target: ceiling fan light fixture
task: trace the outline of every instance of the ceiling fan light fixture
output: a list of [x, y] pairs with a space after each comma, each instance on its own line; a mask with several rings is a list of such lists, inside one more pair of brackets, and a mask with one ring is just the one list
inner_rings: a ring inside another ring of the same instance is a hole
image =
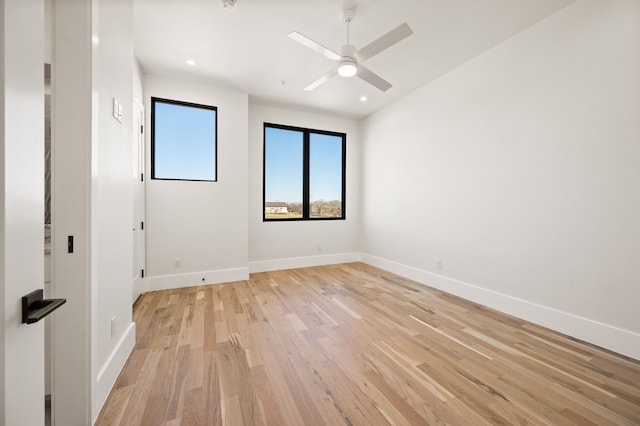
[[342, 77], [347, 78], [355, 76], [357, 73], [357, 67], [356, 63], [350, 60], [343, 60], [338, 67], [338, 74]]

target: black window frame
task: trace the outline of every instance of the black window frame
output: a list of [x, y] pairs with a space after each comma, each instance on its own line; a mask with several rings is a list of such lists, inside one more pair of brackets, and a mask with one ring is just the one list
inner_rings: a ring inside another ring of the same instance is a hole
[[[262, 216], [263, 222], [284, 222], [307, 221], [338, 220], [346, 220], [346, 149], [347, 133], [314, 129], [264, 122], [263, 125], [263, 175]], [[298, 218], [267, 218], [265, 205], [267, 201], [266, 196], [266, 146], [267, 142], [266, 137], [267, 128], [271, 128], [294, 131], [303, 133], [303, 176], [302, 217]], [[310, 202], [309, 198], [310, 186], [309, 172], [310, 160], [310, 134], [316, 134], [340, 137], [342, 140], [342, 165], [341, 188], [341, 217], [310, 217]]]
[[[218, 182], [218, 110], [217, 106], [207, 105], [157, 97], [151, 97], [151, 180], [178, 181], [207, 182]], [[155, 106], [158, 102], [186, 107], [202, 109], [215, 111], [214, 154], [214, 160], [215, 174], [214, 179], [191, 179], [177, 178], [155, 177], [155, 134], [156, 130], [155, 121]]]

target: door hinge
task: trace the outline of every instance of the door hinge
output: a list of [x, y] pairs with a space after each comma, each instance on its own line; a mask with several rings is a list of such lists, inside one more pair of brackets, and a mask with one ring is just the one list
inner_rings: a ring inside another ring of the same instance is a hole
[[142, 172], [140, 175], [140, 180], [143, 181], [144, 181], [144, 177]]
[[144, 278], [145, 273], [144, 269], [141, 269], [141, 278]]
[[143, 134], [143, 125], [141, 125], [140, 128], [140, 133]]
[[141, 230], [144, 230], [144, 223], [142, 220], [141, 225]]

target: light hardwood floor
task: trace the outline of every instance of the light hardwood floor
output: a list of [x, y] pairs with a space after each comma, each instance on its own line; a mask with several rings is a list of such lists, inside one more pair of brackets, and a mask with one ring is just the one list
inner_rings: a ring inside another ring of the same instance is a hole
[[146, 293], [136, 304], [137, 343], [101, 413], [96, 425], [264, 425], [398, 425], [441, 424], [466, 425], [523, 424], [640, 425], [640, 363], [588, 344], [360, 263], [252, 274], [250, 281]]

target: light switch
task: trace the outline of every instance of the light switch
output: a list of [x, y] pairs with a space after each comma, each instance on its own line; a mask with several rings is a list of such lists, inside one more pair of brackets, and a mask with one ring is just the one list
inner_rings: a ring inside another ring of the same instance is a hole
[[113, 97], [112, 106], [112, 116], [117, 120], [118, 120], [119, 108], [119, 104], [115, 97], [114, 99]]

